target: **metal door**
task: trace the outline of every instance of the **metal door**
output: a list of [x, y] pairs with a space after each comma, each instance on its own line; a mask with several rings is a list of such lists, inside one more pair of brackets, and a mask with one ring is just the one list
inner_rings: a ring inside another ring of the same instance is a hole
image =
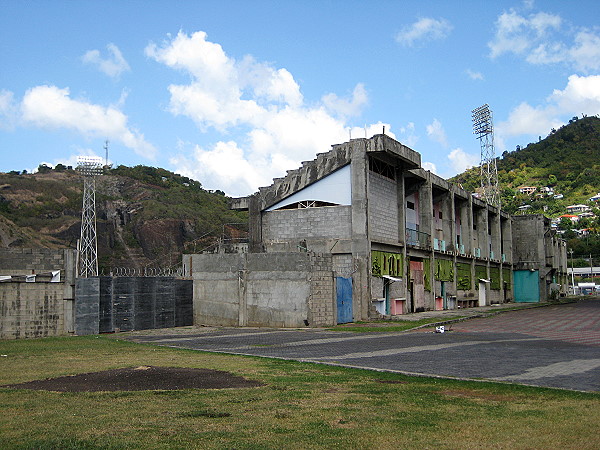
[[336, 287], [337, 309], [337, 323], [339, 324], [353, 322], [352, 305], [352, 278], [336, 277]]
[[540, 302], [539, 274], [539, 271], [535, 270], [534, 271], [524, 270], [518, 270], [513, 272], [515, 302]]
[[414, 311], [420, 311], [424, 310], [425, 304], [424, 274], [423, 265], [423, 261], [416, 261], [412, 260], [414, 261], [410, 261], [410, 276], [413, 283], [412, 287], [413, 303]]

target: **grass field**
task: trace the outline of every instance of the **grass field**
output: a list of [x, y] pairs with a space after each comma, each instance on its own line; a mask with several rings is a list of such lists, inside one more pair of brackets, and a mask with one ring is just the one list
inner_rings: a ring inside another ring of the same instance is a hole
[[241, 389], [61, 393], [0, 388], [0, 449], [237, 448], [378, 448], [459, 448], [598, 449], [598, 424], [600, 420], [600, 394], [584, 393], [491, 383], [483, 383], [424, 378], [286, 361], [216, 354], [136, 344], [109, 337], [88, 336], [0, 342], [0, 385], [51, 377], [142, 365], [219, 369], [263, 382], [265, 386]]

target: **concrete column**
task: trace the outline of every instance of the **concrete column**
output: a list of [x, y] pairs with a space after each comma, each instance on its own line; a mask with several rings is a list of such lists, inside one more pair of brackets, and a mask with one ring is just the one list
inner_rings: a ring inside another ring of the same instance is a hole
[[434, 233], [433, 224], [433, 210], [432, 187], [431, 180], [429, 178], [419, 186], [419, 206], [420, 218], [419, 231], [428, 234], [430, 240], [429, 245], [433, 248], [433, 237]]
[[442, 238], [446, 243], [446, 250], [451, 250], [454, 248], [453, 243], [455, 238], [454, 235], [454, 219], [453, 196], [449, 191], [441, 195], [441, 203], [442, 221], [441, 219], [442, 227], [442, 232], [443, 236]]
[[351, 172], [352, 194], [352, 228], [351, 232], [352, 240], [351, 248], [354, 262], [358, 269], [353, 273], [353, 312], [354, 320], [363, 320], [368, 318], [368, 314], [370, 302], [370, 248], [368, 224], [368, 162], [365, 144], [365, 140], [355, 140], [350, 142], [351, 148]]
[[488, 219], [491, 232], [491, 237], [490, 235], [492, 250], [494, 254], [494, 259], [499, 260], [501, 259], [501, 233], [500, 214], [490, 211]]
[[448, 195], [449, 211], [450, 229], [450, 233], [449, 238], [447, 241], [447, 249], [457, 252], [459, 251], [459, 246], [457, 240], [456, 215], [456, 209], [455, 205], [456, 200], [453, 192], [449, 192]]
[[465, 250], [466, 254], [473, 254], [473, 234], [474, 236], [473, 227], [473, 220], [474, 222], [473, 212], [472, 197], [469, 197], [464, 204], [461, 209], [461, 215], [463, 239], [465, 246]]
[[397, 203], [398, 215], [398, 230], [399, 244], [405, 246], [406, 244], [406, 215], [405, 211], [406, 205], [405, 191], [404, 176], [404, 169], [401, 167], [396, 170]]
[[249, 253], [262, 253], [264, 249], [262, 241], [262, 212], [258, 194], [255, 194], [249, 197], [248, 209], [249, 219]]
[[505, 256], [506, 262], [513, 262], [512, 251], [512, 221], [510, 217], [506, 218], [502, 217], [500, 219], [501, 223], [502, 245], [502, 252]]

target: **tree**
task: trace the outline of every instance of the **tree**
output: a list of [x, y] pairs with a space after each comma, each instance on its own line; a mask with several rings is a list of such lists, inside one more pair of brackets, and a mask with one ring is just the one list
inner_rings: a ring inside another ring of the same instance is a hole
[[557, 178], [555, 175], [551, 174], [548, 177], [548, 185], [551, 186], [555, 186], [557, 183]]
[[566, 217], [562, 217], [560, 223], [559, 221], [558, 228], [561, 230], [572, 230], [573, 226], [573, 223], [570, 218]]
[[45, 164], [40, 164], [38, 167], [38, 173], [44, 174], [45, 173], [49, 173], [52, 169], [48, 166]]

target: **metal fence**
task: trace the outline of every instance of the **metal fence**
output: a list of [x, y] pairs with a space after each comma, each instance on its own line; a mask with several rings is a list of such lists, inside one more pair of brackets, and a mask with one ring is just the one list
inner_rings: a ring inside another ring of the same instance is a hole
[[415, 247], [429, 249], [427, 248], [431, 248], [431, 244], [430, 235], [426, 233], [418, 231], [414, 229], [406, 228], [406, 244]]

